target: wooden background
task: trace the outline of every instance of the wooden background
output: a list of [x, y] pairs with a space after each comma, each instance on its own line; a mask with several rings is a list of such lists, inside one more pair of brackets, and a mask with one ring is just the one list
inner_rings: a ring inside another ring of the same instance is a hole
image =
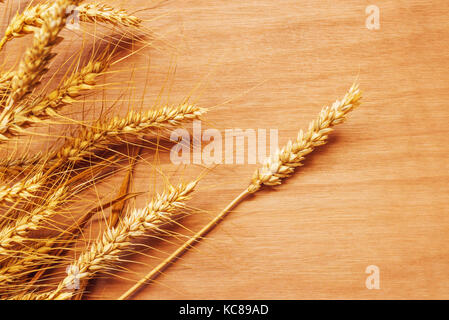
[[[162, 98], [180, 102], [201, 82], [200, 88], [192, 93], [192, 99], [201, 106], [212, 108], [206, 118], [207, 126], [223, 130], [228, 128], [279, 129], [279, 141], [283, 144], [316, 117], [322, 107], [343, 96], [357, 77], [364, 93], [363, 104], [343, 126], [339, 126], [328, 144], [309, 157], [304, 167], [283, 185], [273, 190], [264, 190], [241, 205], [205, 239], [160, 277], [137, 294], [135, 299], [435, 299], [449, 298], [449, 185], [448, 181], [449, 59], [449, 6], [446, 0], [415, 0], [387, 1], [383, 0], [281, 1], [276, 0], [230, 1], [209, 0], [169, 1], [151, 8], [147, 0], [112, 1], [130, 11], [145, 9], [136, 13], [155, 34], [156, 43], [122, 64], [122, 69], [134, 67], [134, 74], [120, 73], [113, 79], [124, 84], [132, 77], [134, 94], [141, 96], [145, 83], [149, 79], [145, 99], [150, 105], [163, 87], [171, 87], [170, 93], [164, 92]], [[186, 235], [198, 230], [247, 186], [255, 165], [218, 165], [203, 179], [191, 205], [204, 211], [185, 219]], [[116, 298], [178, 246], [183, 239], [174, 239], [173, 243], [153, 243], [157, 249], [133, 258], [141, 263], [127, 266], [128, 272], [119, 273], [117, 278], [105, 277], [91, 284], [89, 298]], [[201, 166], [175, 167], [164, 155], [157, 167], [175, 181], [192, 177], [205, 170]], [[139, 164], [134, 179], [134, 190], [145, 190], [153, 184], [154, 168]], [[371, 3], [380, 7], [381, 29], [373, 32], [365, 27], [365, 8]], [[380, 268], [380, 290], [367, 290], [365, 268], [373, 264]], [[73, 46], [61, 44], [61, 56], [73, 53]], [[109, 188], [118, 190], [118, 178]], [[176, 69], [166, 81], [169, 68]]]

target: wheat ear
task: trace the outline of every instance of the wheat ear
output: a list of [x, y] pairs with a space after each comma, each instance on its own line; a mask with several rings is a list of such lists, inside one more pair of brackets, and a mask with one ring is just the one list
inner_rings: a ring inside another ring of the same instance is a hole
[[76, 102], [76, 98], [80, 96], [84, 91], [94, 89], [96, 82], [96, 78], [103, 74], [109, 65], [109, 58], [103, 57], [97, 60], [92, 60], [83, 67], [79, 71], [75, 72], [70, 76], [56, 89], [44, 97], [39, 97], [28, 103], [20, 105], [14, 112], [14, 116], [4, 121], [3, 126], [4, 133], [0, 135], [0, 140], [8, 140], [9, 137], [19, 135], [26, 128], [33, 123], [39, 123], [51, 116], [56, 116], [61, 108], [66, 105]]
[[[43, 12], [41, 16], [43, 21], [42, 26], [35, 32], [34, 37], [33, 44], [26, 52], [19, 65], [18, 70], [15, 71], [10, 83], [10, 93], [6, 101], [4, 109], [0, 116], [0, 142], [7, 140], [5, 134], [11, 130], [11, 123], [16, 122], [11, 119], [17, 118], [16, 114], [19, 103], [35, 86], [46, 71], [46, 67], [53, 56], [51, 52], [52, 48], [61, 40], [58, 36], [60, 32], [65, 26], [66, 18], [68, 14], [67, 9], [70, 5], [78, 4], [81, 1], [71, 0], [56, 0], [48, 9]], [[20, 116], [17, 120], [21, 121]]]
[[46, 96], [40, 99], [34, 101], [24, 109], [25, 112], [32, 121], [34, 117], [41, 119], [46, 116], [53, 116], [57, 115], [57, 111], [65, 105], [76, 102], [76, 98], [80, 96], [85, 90], [92, 90], [96, 83], [96, 78], [104, 72], [108, 65], [108, 60], [100, 60], [96, 61], [92, 60], [79, 71], [73, 74], [65, 80], [63, 84]]
[[63, 296], [63, 290], [73, 284], [75, 280], [85, 280], [91, 278], [97, 273], [105, 269], [110, 265], [118, 260], [121, 253], [131, 246], [130, 240], [141, 236], [148, 232], [157, 231], [166, 223], [172, 221], [173, 215], [178, 212], [186, 208], [186, 203], [197, 184], [197, 180], [187, 184], [181, 184], [176, 187], [169, 186], [168, 190], [157, 196], [143, 209], [133, 210], [120, 221], [117, 226], [105, 230], [100, 239], [87, 248], [73, 264], [67, 269], [68, 275], [63, 279], [50, 297], [55, 300], [63, 299], [67, 299], [67, 293]]
[[358, 85], [355, 83], [341, 101], [337, 100], [331, 107], [324, 107], [321, 112], [318, 118], [310, 123], [308, 131], [304, 134], [301, 130], [294, 142], [291, 141], [274, 155], [267, 159], [264, 165], [254, 173], [250, 186], [246, 189], [236, 198], [217, 216], [201, 230], [179, 248], [170, 256], [155, 268], [126, 292], [119, 297], [119, 301], [127, 299], [137, 292], [143, 285], [149, 281], [153, 280], [165, 269], [199, 240], [203, 238], [220, 222], [225, 218], [230, 211], [243, 201], [251, 194], [253, 194], [260, 190], [263, 185], [269, 186], [273, 186], [281, 184], [282, 180], [292, 175], [297, 167], [301, 166], [305, 156], [310, 153], [317, 147], [325, 144], [333, 126], [343, 123], [347, 114], [360, 104], [361, 94]]
[[140, 27], [142, 20], [135, 16], [129, 14], [123, 9], [116, 9], [106, 4], [89, 3], [87, 4], [83, 4], [77, 8], [80, 16], [80, 21], [93, 22], [108, 23], [116, 26], [135, 27]]
[[11, 156], [0, 160], [0, 174], [3, 180], [11, 180], [18, 176], [27, 172], [31, 168], [41, 162], [43, 158], [43, 153], [39, 152], [31, 156], [27, 154], [17, 158], [11, 157]]
[[60, 187], [49, 196], [42, 205], [39, 205], [30, 212], [28, 212], [14, 221], [12, 225], [8, 225], [0, 230], [0, 256], [7, 256], [9, 252], [14, 244], [22, 244], [27, 240], [27, 236], [31, 231], [35, 231], [40, 227], [42, 222], [47, 220], [56, 214], [57, 210], [67, 197], [67, 190], [64, 186]]
[[[118, 26], [118, 25], [126, 27], [140, 27], [142, 20], [135, 16], [129, 14], [123, 9], [116, 9], [106, 4], [92, 4], [83, 4], [77, 7], [75, 12], [81, 21], [86, 22], [94, 22], [107, 23]], [[50, 8], [49, 2], [28, 7], [21, 13], [17, 13], [13, 18], [5, 31], [4, 35], [0, 41], [0, 51], [6, 43], [12, 39], [22, 37], [34, 32], [42, 26], [43, 22], [43, 13]]]
[[103, 150], [112, 145], [122, 143], [124, 137], [128, 135], [137, 136], [147, 134], [152, 130], [157, 129], [162, 129], [178, 125], [182, 122], [197, 119], [206, 112], [206, 109], [188, 104], [184, 104], [177, 106], [168, 106], [142, 113], [131, 111], [124, 117], [115, 116], [111, 120], [98, 122], [91, 127], [83, 128], [75, 138], [67, 141], [54, 157], [57, 161], [69, 160], [73, 162], [81, 161], [92, 155], [96, 152]]
[[79, 4], [80, 0], [56, 0], [54, 3], [41, 13], [42, 25], [36, 31], [34, 36], [33, 45], [26, 52], [19, 65], [18, 69], [15, 73], [11, 81], [11, 94], [9, 98], [9, 103], [17, 103], [22, 99], [24, 95], [31, 91], [39, 79], [46, 70], [46, 67], [53, 56], [51, 53], [53, 46], [57, 44], [60, 39], [58, 36], [61, 30], [65, 27], [66, 19], [68, 15], [67, 8], [71, 5]]
[[280, 185], [283, 179], [290, 177], [294, 172], [296, 168], [302, 166], [303, 159], [316, 148], [327, 143], [329, 134], [333, 131], [333, 126], [343, 123], [346, 119], [346, 115], [359, 105], [361, 94], [358, 85], [353, 85], [342, 100], [338, 100], [330, 107], [323, 108], [318, 118], [310, 123], [308, 129], [305, 133], [301, 130], [295, 140], [291, 140], [280, 150], [266, 160], [263, 166], [254, 173], [251, 184], [248, 188], [248, 193], [256, 193], [263, 185], [268, 186]]
[[0, 186], [0, 204], [7, 202], [14, 203], [21, 200], [29, 200], [32, 196], [33, 192], [34, 193], [42, 187], [42, 180], [43, 174], [39, 173], [35, 175], [30, 179], [25, 179], [16, 183], [12, 186]]

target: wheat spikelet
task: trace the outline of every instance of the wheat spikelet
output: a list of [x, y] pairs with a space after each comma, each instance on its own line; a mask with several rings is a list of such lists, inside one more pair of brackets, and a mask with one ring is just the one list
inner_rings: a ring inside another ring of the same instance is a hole
[[263, 167], [254, 173], [250, 186], [246, 189], [238, 196], [221, 212], [197, 233], [175, 251], [165, 260], [140, 280], [132, 287], [119, 297], [119, 300], [124, 300], [130, 297], [145, 284], [154, 279], [166, 268], [190, 248], [194, 244], [198, 241], [203, 238], [221, 222], [229, 213], [234, 208], [242, 202], [251, 194], [253, 194], [260, 190], [263, 185], [271, 186], [281, 184], [282, 180], [291, 176], [294, 172], [296, 167], [301, 166], [305, 156], [310, 153], [317, 147], [326, 143], [328, 134], [332, 131], [331, 127], [344, 122], [346, 115], [359, 105], [361, 94], [357, 84], [354, 84], [349, 91], [341, 101], [336, 101], [331, 108], [327, 107], [323, 108], [317, 120], [311, 122], [309, 129], [305, 135], [301, 130], [295, 142], [289, 142], [286, 146], [271, 157], [267, 159]]
[[73, 284], [75, 280], [85, 280], [91, 278], [97, 273], [105, 269], [112, 263], [116, 262], [123, 251], [130, 247], [130, 240], [141, 236], [151, 231], [157, 231], [163, 224], [171, 221], [173, 215], [181, 210], [186, 208], [185, 202], [196, 187], [197, 181], [186, 184], [181, 184], [176, 187], [169, 186], [167, 191], [155, 197], [144, 209], [134, 210], [122, 219], [117, 226], [105, 230], [101, 238], [86, 249], [74, 263], [67, 269], [68, 275], [61, 282], [50, 298], [55, 300], [62, 299], [67, 299], [67, 295], [61, 296], [63, 290]]
[[18, 158], [10, 157], [4, 158], [0, 160], [0, 173], [4, 181], [5, 180], [12, 179], [22, 174], [26, 173], [29, 169], [33, 167], [39, 163], [43, 160], [43, 153], [39, 152], [31, 156], [26, 154]]
[[[118, 25], [128, 27], [140, 27], [142, 20], [135, 16], [129, 14], [123, 9], [116, 9], [106, 4], [82, 4], [75, 9], [75, 14], [77, 14], [80, 20], [84, 22], [94, 22], [107, 23], [118, 26]], [[50, 8], [49, 2], [28, 7], [21, 13], [17, 13], [13, 18], [9, 24], [2, 39], [0, 41], [0, 51], [7, 42], [15, 38], [19, 38], [35, 32], [43, 25], [43, 13]]]
[[[33, 292], [29, 293], [25, 293], [17, 295], [12, 297], [8, 297], [8, 300], [13, 300], [11, 301], [20, 300], [29, 300], [33, 301], [42, 300], [48, 300], [52, 297], [53, 293], [54, 292], [48, 292], [40, 293]], [[62, 293], [57, 297], [61, 300], [67, 300], [71, 298], [72, 294], [68, 293]]]
[[117, 116], [108, 121], [102, 121], [95, 124], [91, 127], [82, 129], [76, 138], [67, 141], [65, 145], [60, 150], [55, 157], [58, 161], [67, 160], [75, 162], [85, 159], [92, 155], [96, 152], [114, 144], [121, 143], [123, 138], [127, 135], [137, 135], [147, 134], [150, 130], [170, 127], [179, 125], [183, 121], [185, 121], [197, 119], [206, 112], [206, 109], [187, 104], [171, 107], [166, 107], [142, 113], [130, 111], [125, 118]]
[[30, 212], [25, 213], [23, 216], [17, 218], [12, 225], [8, 225], [0, 230], [0, 256], [6, 256], [14, 244], [23, 244], [27, 239], [27, 235], [32, 231], [34, 231], [41, 227], [42, 222], [47, 220], [56, 214], [57, 209], [64, 201], [67, 197], [67, 190], [65, 186], [58, 188], [54, 193], [50, 193], [49, 197], [45, 201], [42, 205], [39, 205]]
[[20, 200], [28, 200], [33, 196], [31, 195], [38, 190], [43, 186], [42, 181], [43, 174], [40, 172], [35, 175], [30, 179], [25, 179], [16, 183], [12, 186], [0, 186], [0, 204], [7, 202], [14, 203]]
[[0, 106], [1, 104], [1, 103], [8, 95], [10, 91], [10, 82], [12, 79], [14, 75], [14, 73], [9, 71], [10, 72], [4, 72], [0, 73]]
[[92, 22], [96, 22], [107, 23], [118, 26], [119, 25], [127, 27], [137, 27], [141, 25], [142, 20], [135, 16], [129, 14], [123, 9], [116, 9], [106, 4], [88, 3], [90, 4], [83, 4], [77, 8], [80, 16], [80, 21]]
[[[35, 32], [34, 36], [33, 45], [26, 52], [12, 78], [10, 82], [10, 93], [6, 101], [4, 109], [0, 116], [0, 142], [8, 140], [5, 134], [9, 132], [20, 131], [20, 127], [16, 125], [10, 126], [15, 122], [11, 119], [17, 118], [15, 114], [20, 101], [31, 91], [38, 82], [40, 78], [46, 71], [46, 67], [53, 56], [51, 52], [53, 46], [57, 44], [60, 39], [58, 35], [65, 25], [67, 14], [67, 9], [69, 5], [78, 4], [80, 0], [57, 0], [46, 10], [41, 15], [43, 22], [41, 27]], [[17, 121], [23, 121], [19, 115]]]
[[76, 102], [76, 98], [82, 94], [86, 90], [90, 90], [94, 88], [96, 83], [96, 78], [102, 74], [109, 64], [109, 58], [101, 58], [97, 60], [92, 60], [79, 71], [74, 73], [69, 77], [55, 90], [45, 96], [37, 98], [30, 102], [25, 103], [21, 105], [14, 111], [13, 116], [4, 120], [3, 125], [3, 134], [0, 134], [0, 140], [7, 141], [9, 137], [19, 135], [26, 128], [33, 123], [38, 123], [50, 116], [56, 116], [59, 109], [68, 104]]
[[[32, 119], [35, 117], [41, 119], [46, 116], [55, 116], [58, 110], [65, 105], [76, 102], [76, 98], [80, 96], [84, 90], [89, 90], [93, 89], [96, 83], [96, 78], [108, 67], [108, 60], [100, 60], [96, 61], [92, 60], [78, 72], [75, 73], [64, 81], [62, 85], [45, 97], [34, 101], [25, 108], [23, 113], [25, 113]], [[22, 126], [24, 124], [18, 124]]]
[[8, 26], [3, 37], [0, 41], [0, 51], [6, 43], [14, 38], [22, 37], [28, 34], [33, 33], [42, 26], [43, 22], [41, 16], [42, 12], [43, 12], [49, 8], [49, 4], [39, 4], [41, 5], [31, 6], [27, 7], [22, 13], [18, 13], [13, 17]]
[[251, 193], [255, 193], [264, 185], [269, 186], [273, 186], [281, 184], [283, 179], [292, 175], [297, 167], [302, 166], [302, 162], [308, 154], [312, 152], [317, 147], [327, 143], [328, 135], [333, 130], [332, 127], [344, 122], [347, 114], [359, 105], [361, 94], [358, 85], [353, 85], [341, 101], [337, 100], [332, 106], [323, 108], [318, 118], [310, 123], [307, 133], [300, 131], [295, 141], [290, 141], [283, 148], [266, 160], [263, 166], [254, 173], [251, 183], [247, 190]]
[[11, 81], [11, 93], [7, 106], [11, 103], [16, 103], [35, 86], [38, 80], [46, 70], [45, 68], [52, 57], [51, 50], [53, 46], [57, 44], [60, 39], [58, 36], [60, 32], [65, 26], [66, 18], [68, 14], [67, 9], [70, 5], [76, 4], [80, 2], [79, 0], [56, 0], [54, 3], [41, 13], [42, 24], [39, 29], [35, 32], [33, 44], [26, 52], [19, 65], [18, 69], [15, 73]]

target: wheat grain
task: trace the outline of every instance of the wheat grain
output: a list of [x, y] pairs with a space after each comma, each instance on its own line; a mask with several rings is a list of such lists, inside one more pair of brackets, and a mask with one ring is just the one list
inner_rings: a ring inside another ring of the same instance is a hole
[[181, 184], [175, 187], [169, 185], [168, 190], [157, 196], [143, 209], [133, 210], [121, 220], [117, 226], [105, 230], [101, 238], [86, 249], [74, 263], [67, 269], [68, 275], [60, 283], [58, 287], [51, 296], [51, 299], [56, 299], [66, 298], [61, 296], [63, 290], [73, 284], [75, 280], [84, 280], [92, 277], [97, 273], [105, 269], [112, 263], [116, 262], [123, 251], [130, 247], [130, 240], [141, 236], [151, 231], [158, 231], [161, 226], [166, 223], [171, 221], [173, 215], [177, 212], [186, 208], [185, 202], [196, 187], [197, 181], [186, 184]]

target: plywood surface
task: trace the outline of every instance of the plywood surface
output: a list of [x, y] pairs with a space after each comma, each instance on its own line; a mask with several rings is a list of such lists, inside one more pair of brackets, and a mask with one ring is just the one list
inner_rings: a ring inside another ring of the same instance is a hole
[[[160, 277], [137, 294], [135, 299], [328, 299], [449, 298], [449, 245], [449, 161], [449, 103], [449, 6], [446, 0], [374, 1], [347, 0], [321, 1], [207, 1], [172, 1], [137, 13], [159, 40], [156, 46], [147, 48], [121, 66], [135, 68], [133, 89], [140, 98], [146, 80], [151, 77], [145, 99], [152, 103], [163, 86], [171, 86], [171, 91], [162, 95], [178, 102], [200, 83], [200, 88], [192, 93], [192, 99], [201, 106], [211, 107], [204, 126], [225, 130], [235, 128], [278, 129], [280, 145], [292, 138], [316, 116], [322, 107], [341, 97], [357, 77], [364, 93], [363, 104], [344, 125], [338, 127], [329, 144], [312, 155], [294, 177], [274, 190], [264, 190], [241, 205], [205, 239]], [[198, 230], [246, 187], [256, 165], [223, 165], [217, 166], [203, 179], [191, 205], [204, 211], [183, 221], [190, 230]], [[128, 265], [129, 271], [120, 273], [118, 278], [107, 277], [96, 281], [89, 287], [90, 298], [116, 298], [177, 246], [156, 242], [155, 247], [163, 251], [151, 250], [136, 258], [141, 264]], [[186, 179], [203, 170], [202, 166], [176, 167], [163, 157], [158, 167], [175, 181], [180, 176]], [[135, 171], [134, 190], [146, 190], [152, 183], [153, 168], [142, 165]], [[369, 3], [380, 7], [380, 31], [367, 30], [365, 8]], [[380, 290], [367, 290], [365, 268], [374, 264], [380, 268]], [[129, 0], [112, 2], [133, 11], [150, 7], [148, 1]], [[124, 83], [132, 77], [121, 72], [116, 79]], [[169, 68], [175, 66], [176, 73], [165, 80]], [[70, 46], [60, 47], [62, 54], [70, 52]]]

